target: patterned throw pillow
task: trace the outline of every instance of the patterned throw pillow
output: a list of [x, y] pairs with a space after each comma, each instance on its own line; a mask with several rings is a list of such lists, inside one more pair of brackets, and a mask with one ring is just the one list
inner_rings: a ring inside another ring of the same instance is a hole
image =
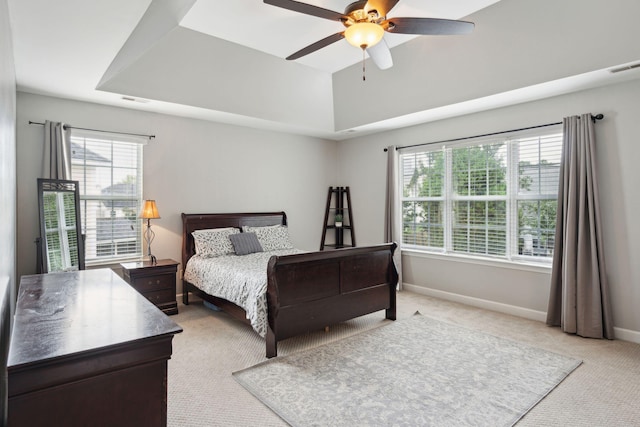
[[236, 255], [245, 255], [258, 252], [263, 252], [263, 249], [260, 244], [255, 233], [243, 232], [244, 233], [235, 234], [228, 236], [234, 248]]
[[251, 232], [255, 233], [260, 244], [265, 252], [269, 251], [285, 249], [293, 249], [294, 247], [290, 239], [288, 228], [282, 225], [276, 225], [272, 226], [258, 227], [243, 226], [243, 232]]
[[197, 230], [191, 233], [194, 238], [196, 254], [206, 258], [224, 255], [229, 255], [234, 253], [234, 249], [229, 237], [231, 235], [240, 233], [239, 229], [232, 227], [224, 228]]

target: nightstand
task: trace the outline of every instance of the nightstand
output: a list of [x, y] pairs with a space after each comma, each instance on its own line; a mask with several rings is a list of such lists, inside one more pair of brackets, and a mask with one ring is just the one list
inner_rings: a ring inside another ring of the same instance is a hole
[[176, 277], [177, 267], [179, 263], [171, 259], [163, 259], [154, 264], [149, 261], [141, 261], [137, 262], [121, 263], [124, 279], [135, 289], [153, 303], [167, 315], [176, 314], [178, 313], [176, 298]]

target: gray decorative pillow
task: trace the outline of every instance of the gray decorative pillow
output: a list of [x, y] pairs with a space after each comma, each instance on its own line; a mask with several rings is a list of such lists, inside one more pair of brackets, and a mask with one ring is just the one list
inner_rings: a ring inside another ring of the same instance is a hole
[[258, 252], [263, 252], [263, 249], [259, 242], [257, 237], [255, 233], [250, 233], [244, 232], [242, 233], [229, 235], [229, 238], [235, 250], [235, 255], [245, 255]]
[[294, 247], [291, 242], [287, 226], [279, 225], [272, 225], [274, 226], [255, 227], [247, 226], [243, 226], [243, 232], [254, 232], [257, 236], [258, 240], [264, 251], [270, 251], [286, 249], [293, 249]]
[[234, 249], [229, 239], [229, 236], [240, 232], [238, 228], [228, 227], [230, 228], [207, 229], [197, 230], [192, 233], [194, 240], [196, 254], [202, 257], [214, 257], [224, 255], [229, 255], [234, 253]]

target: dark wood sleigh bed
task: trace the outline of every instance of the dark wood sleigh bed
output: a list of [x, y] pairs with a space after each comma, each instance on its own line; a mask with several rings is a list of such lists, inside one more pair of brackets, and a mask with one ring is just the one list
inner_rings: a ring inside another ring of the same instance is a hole
[[[277, 356], [277, 341], [322, 328], [380, 310], [385, 310], [385, 317], [392, 320], [396, 319], [396, 288], [398, 277], [392, 258], [397, 244], [390, 243], [375, 246], [348, 248], [319, 252], [308, 252], [297, 254], [271, 257], [267, 267], [267, 309], [266, 354], [268, 358]], [[196, 230], [245, 226], [260, 227], [280, 224], [288, 225], [285, 212], [262, 213], [182, 214], [183, 230], [182, 264], [184, 269], [191, 257], [195, 255], [195, 247], [192, 232]], [[189, 305], [189, 291], [215, 305], [242, 321], [247, 322], [245, 310], [230, 302], [205, 293], [187, 281], [183, 279], [183, 303]]]

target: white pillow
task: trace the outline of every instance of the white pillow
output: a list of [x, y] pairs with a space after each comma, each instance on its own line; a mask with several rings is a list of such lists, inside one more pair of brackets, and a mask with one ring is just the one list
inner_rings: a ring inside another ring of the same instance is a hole
[[247, 226], [243, 226], [243, 232], [251, 232], [255, 233], [261, 246], [262, 246], [264, 252], [269, 251], [285, 249], [293, 249], [294, 247], [291, 242], [288, 230], [288, 227], [281, 225], [272, 225], [274, 226], [255, 227]]
[[229, 238], [230, 235], [239, 233], [241, 231], [237, 228], [229, 227], [227, 228], [208, 229], [198, 230], [192, 232], [194, 239], [196, 254], [204, 258], [233, 254], [235, 253], [233, 246]]

